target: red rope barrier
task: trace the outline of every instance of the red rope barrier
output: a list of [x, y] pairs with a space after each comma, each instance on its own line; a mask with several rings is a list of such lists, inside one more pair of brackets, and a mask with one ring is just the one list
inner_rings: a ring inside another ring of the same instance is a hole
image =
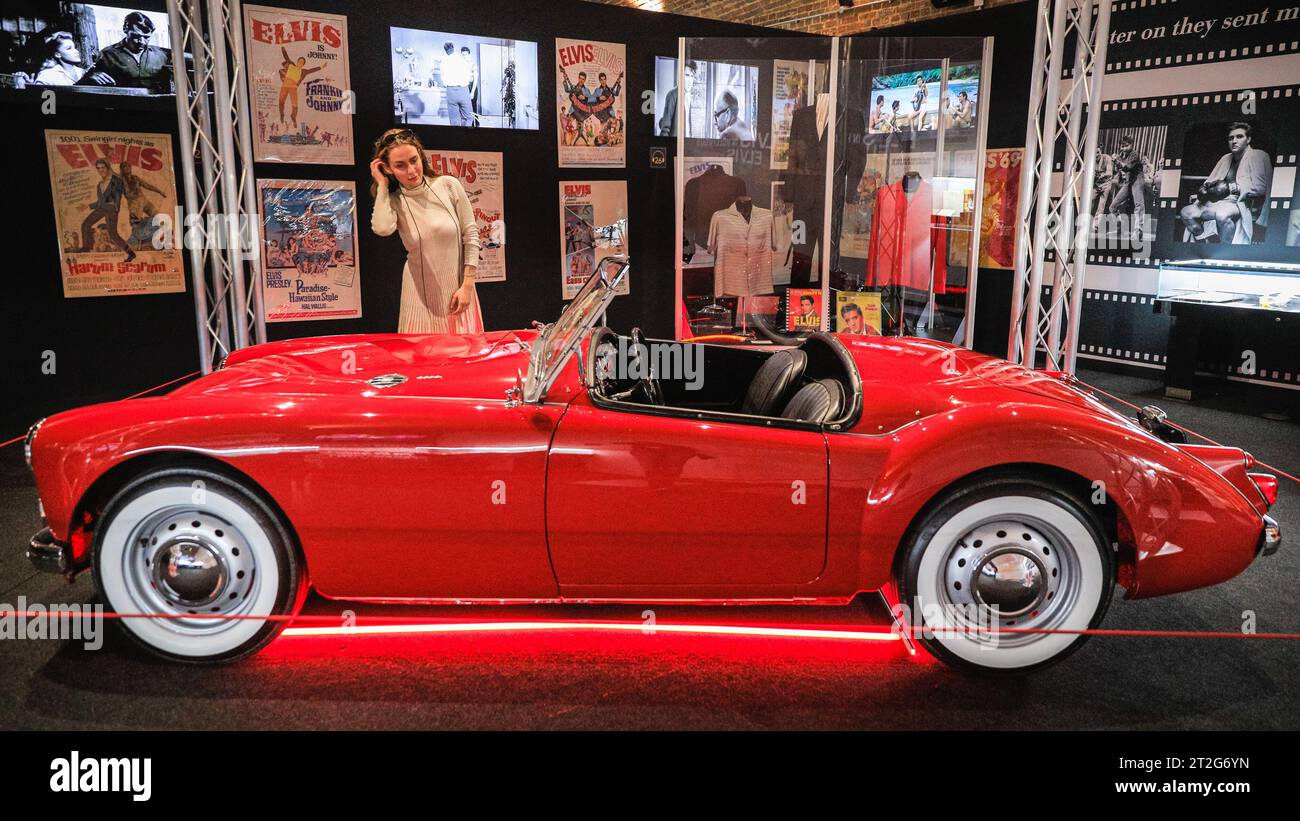
[[185, 375], [140, 392], [124, 398], [123, 401], [136, 398], [192, 377], [201, 372], [196, 370]]

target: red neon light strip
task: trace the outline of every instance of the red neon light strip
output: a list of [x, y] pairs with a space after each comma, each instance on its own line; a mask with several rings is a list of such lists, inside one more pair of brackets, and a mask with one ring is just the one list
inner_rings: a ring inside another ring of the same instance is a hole
[[[640, 631], [650, 634], [659, 632], [672, 633], [803, 638], [823, 638], [880, 641], [891, 641], [900, 637], [889, 630], [871, 631], [737, 625], [671, 624], [639, 622], [589, 622], [564, 620], [448, 622], [429, 622], [427, 617], [378, 616], [375, 620], [389, 623], [340, 626], [340, 615], [267, 616], [202, 614], [102, 613], [104, 619], [241, 620], [325, 624], [320, 627], [288, 627], [281, 636], [318, 636], [492, 632], [557, 631]], [[90, 613], [16, 611], [11, 616], [30, 619], [55, 618], [68, 620], [95, 617]]]
[[690, 624], [546, 621], [521, 621], [513, 622], [386, 624], [346, 627], [337, 625], [328, 627], [289, 627], [281, 634], [287, 637], [366, 635], [389, 634], [422, 634], [488, 632], [565, 631], [608, 631], [641, 632], [646, 634], [669, 633], [804, 638], [844, 639], [866, 641], [896, 641], [900, 637], [890, 632], [835, 630]]
[[[217, 614], [185, 614], [101, 613], [103, 619], [126, 619], [141, 618], [178, 619], [251, 620], [268, 622], [327, 623], [325, 628], [289, 627], [282, 635], [308, 636], [411, 632], [416, 633], [489, 632], [540, 630], [606, 630], [784, 637], [841, 638], [860, 640], [892, 640], [901, 637], [891, 629], [869, 631], [729, 625], [673, 624], [634, 622], [529, 621], [507, 622], [428, 622], [426, 617], [379, 616], [375, 618], [390, 623], [342, 627], [338, 615], [311, 615], [225, 616]], [[959, 627], [949, 628], [922, 627], [914, 631], [926, 634], [1002, 633], [1007, 634], [1076, 635], [1119, 637], [1277, 640], [1300, 641], [1300, 633], [1243, 633], [1235, 631], [1180, 631], [1125, 629], [1079, 629], [1075, 630], [1001, 627], [996, 630]], [[13, 611], [4, 613], [6, 617], [75, 619], [95, 616], [89, 612]], [[49, 606], [69, 606], [64, 603]]]

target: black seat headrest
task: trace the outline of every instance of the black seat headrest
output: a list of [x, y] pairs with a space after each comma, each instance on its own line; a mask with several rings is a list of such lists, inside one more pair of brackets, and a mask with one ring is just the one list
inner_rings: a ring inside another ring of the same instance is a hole
[[750, 384], [741, 407], [741, 413], [764, 416], [776, 416], [795, 387], [799, 384], [807, 365], [807, 356], [801, 349], [778, 350], [770, 355], [757, 372]]
[[824, 424], [839, 417], [843, 413], [846, 397], [843, 386], [835, 379], [821, 379], [805, 385], [797, 392], [786, 406], [782, 414], [783, 418]]

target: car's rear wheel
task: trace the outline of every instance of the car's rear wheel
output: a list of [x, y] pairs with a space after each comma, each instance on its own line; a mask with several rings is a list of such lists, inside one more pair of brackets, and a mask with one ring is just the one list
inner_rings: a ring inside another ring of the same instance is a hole
[[306, 593], [305, 570], [289, 533], [274, 511], [252, 491], [233, 479], [206, 470], [173, 468], [141, 476], [119, 491], [107, 505], [96, 532], [93, 550], [93, 574], [100, 597], [114, 613], [132, 615], [119, 621], [126, 634], [152, 652], [170, 659], [194, 662], [230, 661], [255, 653], [273, 639], [285, 625], [285, 620], [265, 620], [269, 616], [296, 615]]
[[1113, 553], [1093, 512], [1071, 495], [1049, 485], [1020, 480], [995, 479], [959, 488], [940, 501], [912, 530], [900, 562], [897, 581], [917, 639], [939, 659], [962, 668], [993, 673], [1024, 673], [1052, 664], [1077, 649], [1087, 637], [1070, 632], [1099, 626], [1110, 601], [1115, 578]]

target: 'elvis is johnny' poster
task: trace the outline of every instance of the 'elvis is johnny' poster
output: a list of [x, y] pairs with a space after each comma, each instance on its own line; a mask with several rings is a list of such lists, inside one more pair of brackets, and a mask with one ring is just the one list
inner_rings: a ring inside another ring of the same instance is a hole
[[[609, 254], [628, 255], [627, 181], [591, 181], [563, 182], [559, 184], [561, 210], [560, 231], [562, 254], [562, 299], [573, 299], [595, 269], [596, 262]], [[615, 292], [621, 294], [629, 293], [629, 281], [626, 277]]]
[[466, 192], [477, 223], [481, 247], [478, 258], [476, 282], [500, 282], [506, 279], [505, 256], [504, 189], [503, 156], [502, 152], [486, 152], [431, 150], [427, 154], [435, 173], [457, 176]]
[[619, 44], [556, 38], [557, 71], [556, 82], [557, 141], [560, 167], [625, 167], [625, 101], [624, 74], [626, 65], [625, 45]]
[[181, 249], [176, 242], [154, 242], [176, 235], [176, 230], [166, 230], [177, 213], [177, 199], [170, 136], [165, 134], [45, 130], [45, 137], [62, 271], [64, 294], [66, 298], [180, 292], [186, 291]]
[[338, 164], [348, 165], [354, 162], [346, 17], [249, 5], [243, 6], [249, 71], [255, 161]]
[[355, 183], [340, 181], [272, 180], [258, 180], [258, 198], [262, 235], [261, 269], [265, 321], [272, 322], [329, 319], [356, 319], [362, 315], [355, 219]]

